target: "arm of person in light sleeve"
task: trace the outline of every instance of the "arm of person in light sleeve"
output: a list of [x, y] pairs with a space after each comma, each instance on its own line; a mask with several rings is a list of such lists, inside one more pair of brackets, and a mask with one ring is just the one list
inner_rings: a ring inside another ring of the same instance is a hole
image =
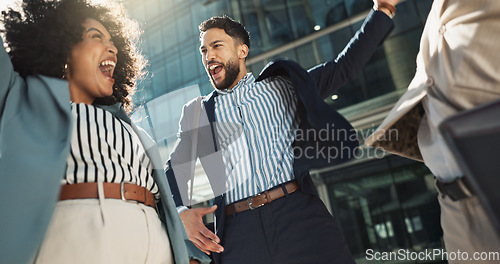
[[15, 82], [24, 82], [24, 81], [17, 72], [15, 72], [9, 56], [5, 50], [3, 40], [0, 36], [0, 45], [1, 43], [0, 52], [0, 115], [3, 120], [4, 109], [6, 101], [7, 96], [9, 92], [12, 88]]
[[343, 50], [335, 59], [318, 65], [308, 70], [315, 80], [317, 85], [318, 91], [320, 95], [323, 99], [335, 92], [339, 87], [356, 77], [384, 40], [394, 28], [394, 24], [388, 13], [388, 9], [382, 6], [390, 5], [395, 6], [400, 0], [374, 0], [375, 4], [374, 7], [380, 10], [371, 10], [361, 27], [355, 34]]
[[16, 72], [8, 54], [4, 48], [3, 39], [0, 38], [0, 114], [0, 201], [0, 211], [2, 215], [0, 219], [0, 263], [32, 263], [38, 250], [53, 213], [60, 188], [61, 176], [65, 173], [71, 129], [71, 114], [69, 106], [70, 97], [67, 81], [40, 75], [23, 78]]
[[194, 162], [192, 153], [192, 127], [190, 123], [193, 115], [195, 99], [187, 103], [183, 108], [182, 114], [179, 123], [179, 131], [177, 135], [178, 139], [170, 155], [165, 171], [179, 214], [184, 225], [189, 239], [195, 245], [201, 250], [209, 255], [213, 252], [220, 252], [224, 249], [219, 245], [220, 239], [203, 224], [203, 216], [211, 213], [216, 210], [216, 206], [189, 209], [188, 186], [188, 182], [194, 175], [193, 166], [192, 162]]

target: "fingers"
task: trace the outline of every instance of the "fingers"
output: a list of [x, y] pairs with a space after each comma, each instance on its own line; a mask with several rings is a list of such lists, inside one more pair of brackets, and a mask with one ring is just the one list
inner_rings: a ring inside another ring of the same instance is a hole
[[219, 253], [223, 251], [225, 249], [213, 240], [209, 239], [203, 235], [201, 234], [195, 238], [197, 240], [192, 243], [195, 243], [201, 250], [208, 254], [207, 251], [211, 252], [215, 252]]
[[205, 226], [203, 226], [200, 230], [201, 235], [217, 243], [220, 243], [220, 241], [219, 237]]
[[211, 252], [205, 248], [203, 243], [202, 243], [198, 240], [191, 240], [196, 247], [206, 254], [209, 255], [211, 254]]
[[373, 0], [374, 3], [378, 5], [382, 4], [383, 3], [389, 4], [394, 6], [400, 2], [400, 0]]
[[202, 246], [204, 250], [208, 250], [214, 252], [219, 252], [217, 253], [223, 252], [224, 248], [218, 244], [221, 240], [216, 235], [204, 226], [202, 226], [204, 227], [199, 229], [199, 233], [196, 237], [199, 242], [203, 244]]
[[211, 239], [207, 239], [206, 237], [201, 234], [197, 236], [190, 238], [190, 239], [193, 243], [196, 246], [206, 254], [210, 256], [211, 252], [215, 252], [219, 253], [223, 251], [225, 249], [224, 248]]
[[213, 207], [198, 208], [188, 209], [181, 213], [181, 218], [186, 230], [189, 239], [201, 250], [210, 256], [210, 252], [221, 252], [225, 249], [217, 243], [221, 242], [220, 241], [219, 237], [207, 228], [206, 227], [203, 222], [203, 216], [210, 213], [214, 212], [218, 206], [211, 206]]

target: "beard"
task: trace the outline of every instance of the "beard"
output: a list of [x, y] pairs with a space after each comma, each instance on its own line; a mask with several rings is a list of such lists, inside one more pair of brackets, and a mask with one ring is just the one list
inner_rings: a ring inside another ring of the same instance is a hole
[[212, 76], [210, 74], [210, 79], [212, 84], [215, 88], [219, 90], [223, 90], [228, 88], [234, 83], [240, 72], [239, 64], [237, 59], [233, 59], [224, 64], [222, 64], [222, 66], [225, 71], [225, 77], [223, 81], [218, 84], [216, 84]]

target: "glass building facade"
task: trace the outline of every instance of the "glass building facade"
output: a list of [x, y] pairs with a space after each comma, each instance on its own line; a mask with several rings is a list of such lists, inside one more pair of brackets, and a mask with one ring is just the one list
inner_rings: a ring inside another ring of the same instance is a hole
[[[394, 29], [356, 79], [346, 84], [325, 101], [349, 119], [358, 132], [362, 149], [360, 156], [345, 164], [311, 172], [321, 197], [333, 214], [342, 230], [352, 253], [359, 264], [367, 261], [367, 249], [380, 252], [395, 252], [400, 249], [416, 252], [442, 248], [442, 233], [439, 222], [439, 207], [434, 186], [434, 177], [423, 164], [379, 151], [363, 147], [363, 141], [380, 123], [407, 87], [415, 72], [415, 61], [423, 27], [433, 0], [402, 0], [397, 7]], [[197, 96], [209, 94], [213, 89], [202, 66], [199, 50], [199, 39], [198, 24], [212, 16], [228, 15], [244, 24], [251, 35], [251, 45], [247, 63], [248, 70], [257, 76], [266, 64], [276, 58], [286, 58], [297, 61], [306, 69], [333, 59], [339, 54], [360, 26], [373, 5], [371, 0], [129, 0], [125, 4], [131, 16], [139, 21], [144, 31], [142, 45], [145, 56], [149, 59], [148, 76], [139, 83], [139, 91], [135, 94], [134, 101], [138, 106], [133, 119], [149, 132], [158, 143], [164, 160], [168, 160], [168, 154], [176, 138], [179, 117], [184, 104]], [[200, 180], [195, 190], [199, 200], [206, 200], [211, 190], [206, 181]], [[441, 262], [437, 259], [424, 261], [411, 260], [406, 263]]]

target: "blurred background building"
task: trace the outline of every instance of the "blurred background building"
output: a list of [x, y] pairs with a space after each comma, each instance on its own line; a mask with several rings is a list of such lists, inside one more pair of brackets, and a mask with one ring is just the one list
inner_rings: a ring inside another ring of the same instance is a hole
[[[149, 76], [138, 85], [142, 89], [135, 94], [134, 102], [139, 106], [133, 118], [156, 139], [165, 162], [176, 138], [179, 119], [183, 105], [192, 98], [210, 93], [213, 89], [200, 61], [198, 24], [211, 17], [226, 14], [243, 23], [251, 35], [251, 47], [246, 67], [256, 76], [267, 63], [277, 58], [288, 58], [299, 62], [305, 69], [336, 57], [360, 26], [373, 5], [372, 0], [126, 0], [125, 4], [131, 16], [140, 22], [144, 31], [142, 45], [144, 53], [149, 60]], [[350, 249], [359, 264], [366, 261], [366, 249], [385, 252], [407, 249], [414, 251], [443, 248], [439, 220], [439, 210], [433, 176], [422, 163], [362, 147], [359, 157], [345, 164], [312, 172], [320, 194], [341, 227]], [[377, 127], [407, 87], [415, 72], [415, 61], [418, 50], [420, 37], [432, 0], [402, 0], [398, 6], [394, 20], [396, 27], [356, 79], [347, 84], [326, 101], [350, 120], [359, 133], [360, 143]], [[209, 184], [200, 177], [195, 192], [195, 199], [206, 202], [211, 196]], [[406, 263], [426, 262], [414, 260]]]

